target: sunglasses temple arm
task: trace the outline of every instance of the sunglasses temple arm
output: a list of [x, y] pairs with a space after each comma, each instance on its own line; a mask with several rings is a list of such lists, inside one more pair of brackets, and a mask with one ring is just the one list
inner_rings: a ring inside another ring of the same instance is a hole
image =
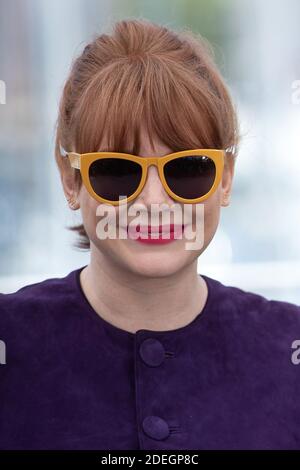
[[67, 152], [59, 143], [60, 153], [62, 157], [69, 157], [69, 160], [72, 167], [76, 169], [80, 169], [80, 154], [79, 154], [72, 152]]

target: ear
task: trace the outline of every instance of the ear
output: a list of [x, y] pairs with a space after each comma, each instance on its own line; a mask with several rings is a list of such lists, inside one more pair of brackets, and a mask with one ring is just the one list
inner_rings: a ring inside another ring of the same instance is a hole
[[229, 205], [230, 203], [230, 199], [233, 180], [234, 172], [234, 160], [231, 156], [227, 157], [225, 155], [225, 163], [222, 178], [222, 187], [221, 202], [221, 206], [225, 207]]
[[60, 170], [60, 175], [63, 188], [69, 207], [73, 210], [76, 210], [80, 208], [80, 205], [78, 195], [78, 191], [76, 183], [75, 175], [76, 169], [72, 168], [68, 159], [64, 157], [62, 160], [59, 170]]

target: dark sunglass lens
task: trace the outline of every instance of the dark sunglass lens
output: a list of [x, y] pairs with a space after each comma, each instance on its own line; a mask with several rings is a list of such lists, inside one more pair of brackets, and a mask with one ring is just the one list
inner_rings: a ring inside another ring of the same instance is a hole
[[126, 195], [128, 197], [134, 193], [138, 187], [142, 176], [142, 167], [138, 164], [130, 160], [114, 158], [105, 158], [94, 161], [89, 168], [89, 179], [94, 192], [98, 195], [110, 201], [118, 201], [120, 196]]
[[181, 197], [188, 199], [195, 199], [207, 194], [213, 185], [216, 174], [216, 168], [213, 160], [205, 155], [194, 155], [192, 156], [180, 157], [166, 163], [164, 167], [164, 172], [166, 181], [172, 192]]

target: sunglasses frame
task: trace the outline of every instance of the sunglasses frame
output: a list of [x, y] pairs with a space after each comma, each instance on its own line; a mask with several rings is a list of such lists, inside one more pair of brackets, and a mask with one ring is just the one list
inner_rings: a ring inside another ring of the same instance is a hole
[[[145, 184], [147, 177], [148, 169], [150, 165], [155, 165], [158, 169], [159, 177], [166, 192], [175, 200], [182, 203], [198, 203], [203, 201], [212, 195], [218, 186], [221, 180], [224, 167], [224, 162], [225, 150], [219, 149], [197, 149], [181, 151], [169, 154], [159, 157], [141, 157], [130, 154], [117, 152], [96, 152], [80, 154], [73, 152], [67, 152], [60, 146], [62, 156], [68, 156], [72, 168], [80, 170], [83, 183], [91, 196], [100, 203], [110, 204], [116, 206], [122, 203], [127, 203], [135, 199], [141, 192]], [[119, 201], [113, 201], [103, 198], [96, 193], [93, 189], [89, 179], [89, 169], [91, 164], [97, 160], [105, 158], [112, 158], [130, 160], [140, 165], [142, 169], [142, 175], [140, 183], [135, 192], [130, 196]], [[188, 156], [199, 155], [199, 153], [210, 158], [214, 162], [216, 171], [213, 185], [207, 193], [195, 199], [188, 199], [178, 196], [169, 188], [164, 175], [164, 165], [168, 162], [183, 157]]]

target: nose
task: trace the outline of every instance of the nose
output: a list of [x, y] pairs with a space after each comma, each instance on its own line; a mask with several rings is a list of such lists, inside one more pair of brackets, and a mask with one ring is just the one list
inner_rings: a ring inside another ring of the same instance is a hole
[[169, 205], [174, 203], [173, 199], [170, 197], [163, 186], [159, 176], [158, 169], [153, 163], [148, 166], [148, 172], [145, 184], [143, 188], [136, 201], [136, 202], [140, 202], [149, 207], [152, 204], [160, 204], [164, 203]]

